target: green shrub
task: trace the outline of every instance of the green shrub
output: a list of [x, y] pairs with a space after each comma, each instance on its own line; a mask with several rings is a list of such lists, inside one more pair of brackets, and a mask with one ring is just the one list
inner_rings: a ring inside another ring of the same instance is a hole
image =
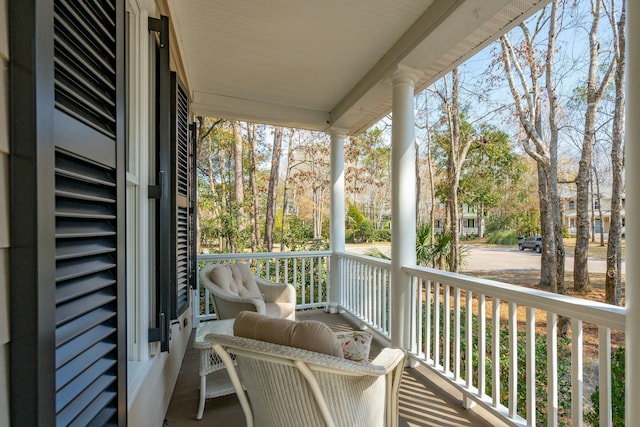
[[375, 230], [373, 236], [373, 240], [377, 242], [390, 242], [391, 238], [391, 233], [390, 229], [377, 229], [379, 230]]
[[516, 232], [512, 230], [503, 230], [499, 231], [496, 231], [488, 235], [487, 243], [491, 244], [504, 245], [517, 245], [518, 241]]
[[[558, 356], [558, 417], [559, 425], [568, 426], [571, 422], [571, 368], [570, 337], [559, 337], [557, 346]], [[535, 351], [536, 367], [536, 426], [547, 426], [547, 335], [536, 335]], [[526, 335], [524, 331], [519, 331], [517, 340], [518, 390], [517, 413], [526, 419]], [[508, 326], [504, 325], [500, 328], [500, 403], [508, 405], [509, 355], [508, 351], [509, 339]], [[466, 310], [462, 306], [460, 314], [460, 325], [461, 377], [465, 380], [467, 367], [466, 350], [467, 346], [466, 335]], [[472, 354], [473, 382], [477, 384], [478, 366], [478, 320], [476, 314], [472, 314], [472, 327], [473, 333]], [[486, 352], [485, 371], [486, 384], [485, 395], [492, 396], [492, 365], [495, 357], [491, 353], [491, 348], [488, 344]], [[441, 303], [440, 312], [440, 365], [444, 364], [443, 336], [444, 312], [444, 307]], [[486, 327], [487, 344], [492, 336], [492, 324], [487, 322]], [[451, 343], [454, 338], [454, 314], [452, 310], [451, 315]], [[455, 352], [451, 351], [450, 367], [454, 364]]]
[[[625, 426], [625, 347], [620, 347], [612, 352], [611, 357], [611, 384], [612, 420], [614, 426]], [[592, 406], [591, 411], [584, 415], [585, 420], [595, 427], [599, 426], [599, 385], [596, 385], [595, 391], [591, 394], [591, 400]]]

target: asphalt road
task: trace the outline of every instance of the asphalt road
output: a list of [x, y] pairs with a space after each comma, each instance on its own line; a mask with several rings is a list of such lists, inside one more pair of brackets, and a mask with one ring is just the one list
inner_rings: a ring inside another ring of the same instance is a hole
[[[521, 251], [515, 246], [513, 248], [501, 246], [466, 246], [467, 252], [465, 259], [465, 264], [461, 267], [461, 272], [468, 271], [525, 270], [539, 270], [541, 255], [529, 249]], [[605, 259], [589, 259], [589, 271], [593, 273], [602, 273], [606, 272], [606, 264]], [[346, 251], [363, 254], [368, 250], [369, 246], [357, 245], [347, 245]], [[568, 272], [573, 271], [573, 254], [567, 254], [565, 258], [565, 268]], [[387, 254], [391, 253], [389, 245], [375, 245], [382, 251]], [[622, 272], [625, 273], [625, 264], [623, 261]]]

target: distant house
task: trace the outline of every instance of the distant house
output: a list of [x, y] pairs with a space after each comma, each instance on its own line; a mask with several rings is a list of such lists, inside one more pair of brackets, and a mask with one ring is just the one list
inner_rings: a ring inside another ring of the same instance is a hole
[[[607, 193], [601, 193], [601, 197], [593, 197], [590, 201], [589, 219], [592, 226], [589, 231], [591, 236], [592, 231], [598, 235], [602, 231], [606, 238], [609, 231], [611, 220], [611, 196]], [[575, 195], [565, 199], [563, 215], [563, 225], [568, 231], [571, 236], [575, 236], [577, 227]], [[623, 193], [621, 215], [623, 235], [625, 230], [625, 196]]]
[[[478, 214], [476, 207], [467, 204], [463, 204], [459, 213], [458, 224], [457, 228], [460, 236], [479, 235], [479, 227], [484, 233], [484, 220], [481, 220], [479, 225]], [[444, 227], [446, 211], [444, 204], [440, 204], [438, 209], [435, 213], [436, 218], [435, 221], [435, 232], [438, 233], [442, 232]]]

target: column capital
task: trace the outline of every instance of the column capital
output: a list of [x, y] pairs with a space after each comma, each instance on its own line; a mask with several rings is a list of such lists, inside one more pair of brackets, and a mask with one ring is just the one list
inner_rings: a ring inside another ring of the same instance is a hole
[[394, 85], [404, 83], [410, 83], [413, 85], [424, 75], [424, 71], [404, 65], [398, 64], [397, 68], [392, 74], [391, 79]]
[[346, 137], [348, 133], [348, 129], [336, 127], [331, 127], [324, 132], [330, 136], [345, 137]]

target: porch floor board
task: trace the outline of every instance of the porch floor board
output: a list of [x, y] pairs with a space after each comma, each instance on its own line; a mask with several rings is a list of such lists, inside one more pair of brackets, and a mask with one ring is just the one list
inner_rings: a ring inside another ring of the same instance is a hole
[[[415, 369], [407, 368], [401, 382], [400, 397], [400, 427], [445, 426], [495, 426], [504, 424], [480, 408], [464, 409], [461, 402], [462, 396], [426, 368], [419, 367]], [[236, 394], [207, 400], [202, 421], [195, 420], [199, 399], [198, 350], [192, 347], [194, 331], [187, 349], [165, 419], [164, 426], [213, 426], [238, 427], [246, 425], [244, 416]], [[334, 330], [352, 330], [358, 328], [346, 316], [330, 314], [317, 310], [296, 313], [297, 320], [318, 320], [328, 325]], [[385, 344], [374, 339], [372, 343], [371, 356], [375, 356]]]

